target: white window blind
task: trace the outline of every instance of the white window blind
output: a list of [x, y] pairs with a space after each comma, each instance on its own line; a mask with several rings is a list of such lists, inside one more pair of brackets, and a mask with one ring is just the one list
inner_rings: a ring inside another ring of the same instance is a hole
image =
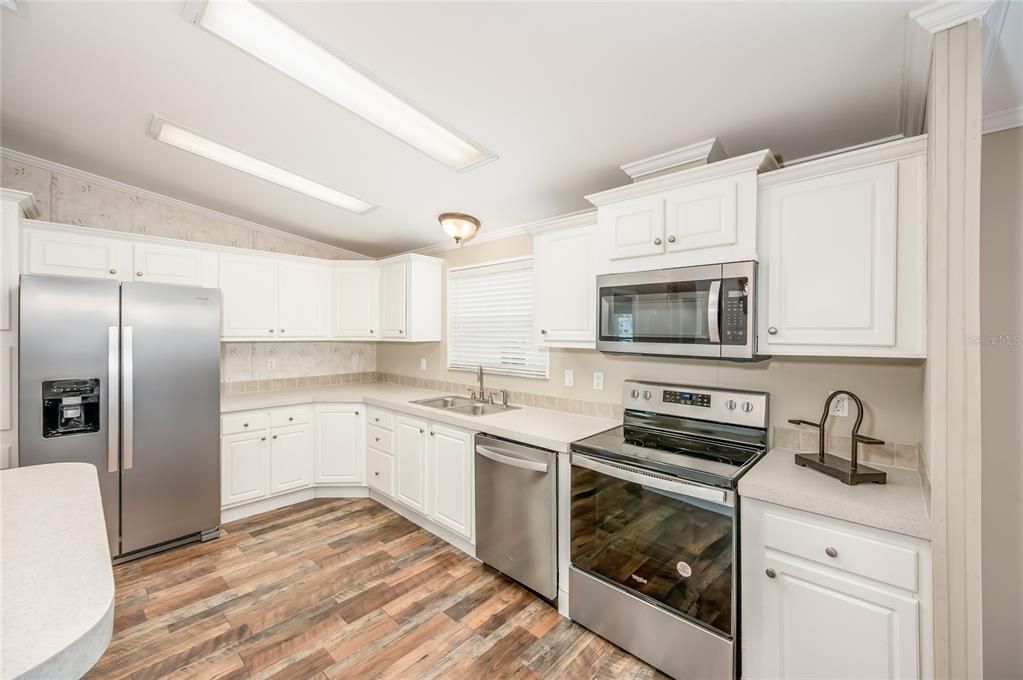
[[476, 369], [481, 364], [487, 372], [534, 378], [548, 378], [548, 350], [536, 343], [534, 336], [534, 287], [531, 258], [514, 261], [448, 271], [448, 366], [452, 369]]

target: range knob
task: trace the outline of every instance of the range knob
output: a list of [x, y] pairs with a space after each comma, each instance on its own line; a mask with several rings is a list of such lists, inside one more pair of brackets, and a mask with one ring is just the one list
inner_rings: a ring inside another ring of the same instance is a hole
[[745, 401], [742, 405], [743, 412], [748, 414], [752, 412], [754, 407], [750, 401]]
[[737, 407], [737, 403], [732, 399], [728, 399], [725, 403], [726, 408], [730, 411], [734, 411]]
[[646, 401], [647, 400], [651, 399], [652, 395], [653, 394], [649, 391], [644, 391], [643, 393], [643, 397]]
[[635, 399], [639, 397], [640, 393], [638, 389], [633, 389], [631, 392], [631, 397]]

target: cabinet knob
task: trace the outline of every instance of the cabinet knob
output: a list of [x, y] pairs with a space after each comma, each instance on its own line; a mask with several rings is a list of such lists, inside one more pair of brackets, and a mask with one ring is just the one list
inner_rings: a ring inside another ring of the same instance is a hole
[[274, 333], [274, 329], [270, 328], [272, 329], [269, 329], [269, 333], [272, 334]]
[[359, 415], [360, 413], [359, 411], [355, 411], [354, 413], [355, 415]]
[[267, 437], [263, 436], [261, 438], [260, 436], [260, 441], [265, 441]]
[[243, 427], [249, 427], [249, 423], [243, 423]]
[[274, 434], [273, 436], [272, 434], [272, 439], [276, 440], [278, 437], [278, 435]]
[[137, 273], [136, 271], [136, 276], [140, 278], [143, 276], [143, 272], [142, 271], [138, 271]]
[[419, 433], [423, 433], [426, 431], [423, 429], [419, 429]]
[[832, 558], [836, 558], [838, 555], [838, 551], [833, 547], [828, 546], [825, 551], [826, 555]]
[[285, 333], [285, 329], [283, 328], [281, 328], [280, 331], [282, 334]]
[[435, 432], [433, 431], [429, 432], [430, 436], [435, 436]]
[[374, 475], [378, 477], [380, 476], [380, 472], [375, 470]]
[[669, 235], [667, 238], [668, 242], [670, 243], [674, 243], [676, 240], [676, 236], [674, 235]]
[[372, 329], [370, 329], [369, 332], [370, 334], [374, 334], [376, 332]]
[[540, 331], [542, 335], [546, 335], [548, 331], [545, 329], [543, 329]]
[[770, 568], [767, 568], [765, 572], [768, 577], [772, 579], [776, 577], [776, 573], [774, 569]]
[[114, 268], [109, 269], [109, 271], [110, 274], [116, 274], [117, 272], [118, 271]]
[[656, 245], [661, 245], [662, 241], [660, 238], [655, 238], [653, 242]]
[[378, 442], [382, 441], [381, 440], [381, 438], [379, 437], [375, 437], [375, 441]]
[[290, 417], [288, 418], [289, 422], [294, 420], [294, 418], [292, 417]]
[[401, 329], [399, 329], [398, 333], [401, 334], [402, 334], [405, 332]]
[[778, 329], [777, 328], [772, 326], [768, 328], [768, 334], [772, 335], [776, 335], [778, 331]]

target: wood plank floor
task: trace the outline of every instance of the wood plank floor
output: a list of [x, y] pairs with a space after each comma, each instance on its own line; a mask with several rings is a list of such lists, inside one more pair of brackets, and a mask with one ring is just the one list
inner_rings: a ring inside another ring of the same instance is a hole
[[316, 678], [571, 678], [632, 679], [665, 677], [655, 670], [583, 628], [559, 616], [556, 610], [523, 588], [369, 498], [310, 501], [224, 525], [219, 539], [178, 549], [115, 567], [116, 594], [114, 640], [87, 678], [146, 680], [153, 678]]

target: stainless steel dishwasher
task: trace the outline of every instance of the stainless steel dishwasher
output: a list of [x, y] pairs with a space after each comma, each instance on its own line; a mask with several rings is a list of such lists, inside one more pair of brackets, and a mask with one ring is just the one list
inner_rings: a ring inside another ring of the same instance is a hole
[[476, 557], [548, 599], [553, 599], [557, 594], [557, 517], [556, 488], [557, 453], [486, 435], [476, 435], [475, 462]]

